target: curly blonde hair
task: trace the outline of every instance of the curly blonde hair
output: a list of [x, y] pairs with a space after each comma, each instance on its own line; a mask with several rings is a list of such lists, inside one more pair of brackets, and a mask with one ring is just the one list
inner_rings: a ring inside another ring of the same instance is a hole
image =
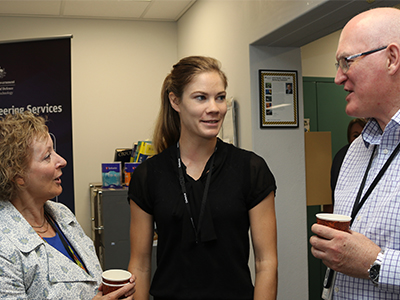
[[13, 199], [21, 188], [16, 182], [15, 179], [17, 176], [24, 177], [28, 169], [32, 155], [32, 150], [31, 145], [34, 140], [44, 140], [48, 135], [48, 128], [45, 124], [45, 119], [34, 114], [28, 111], [22, 113], [10, 114], [0, 120], [0, 200], [9, 200]]

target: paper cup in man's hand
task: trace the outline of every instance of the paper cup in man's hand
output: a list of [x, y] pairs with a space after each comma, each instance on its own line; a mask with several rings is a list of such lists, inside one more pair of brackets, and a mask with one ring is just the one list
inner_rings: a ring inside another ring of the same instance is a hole
[[323, 225], [336, 229], [349, 232], [350, 226], [351, 217], [349, 216], [336, 214], [326, 213], [318, 213], [320, 214], [316, 214], [317, 219], [317, 223]]

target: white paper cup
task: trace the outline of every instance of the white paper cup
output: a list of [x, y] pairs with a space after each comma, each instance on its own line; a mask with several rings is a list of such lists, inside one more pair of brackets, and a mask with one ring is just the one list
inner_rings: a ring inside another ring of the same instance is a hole
[[105, 295], [114, 291], [124, 286], [129, 283], [129, 280], [132, 275], [129, 271], [124, 270], [120, 269], [109, 269], [111, 270], [104, 271], [102, 274], [103, 291], [103, 295]]

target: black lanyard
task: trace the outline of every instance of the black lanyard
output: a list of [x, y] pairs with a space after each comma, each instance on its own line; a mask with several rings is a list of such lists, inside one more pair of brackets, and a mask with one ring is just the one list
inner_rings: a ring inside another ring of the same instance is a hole
[[389, 166], [399, 151], [400, 149], [400, 143], [399, 143], [394, 150], [391, 155], [385, 163], [382, 168], [377, 175], [364, 195], [360, 202], [361, 195], [363, 190], [365, 186], [366, 181], [374, 156], [376, 148], [376, 145], [375, 145], [370, 159], [365, 173], [359, 190], [354, 204], [351, 217], [352, 217], [351, 221], [351, 225], [353, 223], [354, 219], [361, 208], [379, 181], [382, 177]]
[[182, 168], [182, 164], [181, 160], [179, 142], [177, 142], [178, 169], [179, 173], [179, 180], [182, 192], [184, 199], [185, 205], [189, 214], [190, 219], [194, 232], [196, 240], [196, 243], [200, 242], [198, 238], [199, 234], [202, 220], [204, 215], [207, 198], [209, 186], [210, 186], [212, 170], [213, 169], [215, 154], [217, 147], [216, 147], [212, 156], [211, 155], [210, 169], [209, 169], [204, 190], [201, 205], [197, 229], [194, 221], [192, 211], [190, 207], [184, 178]]

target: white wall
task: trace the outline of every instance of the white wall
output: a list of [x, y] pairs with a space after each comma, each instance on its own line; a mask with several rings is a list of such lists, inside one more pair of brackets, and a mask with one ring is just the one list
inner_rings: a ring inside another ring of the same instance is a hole
[[250, 100], [250, 92], [249, 45], [253, 42], [283, 25], [316, 6], [318, 1], [258, 1], [236, 0], [221, 1], [217, 0], [202, 0], [196, 2], [191, 8], [178, 22], [178, 56], [183, 57], [189, 55], [208, 55], [216, 58], [221, 61], [223, 69], [227, 74], [229, 83], [228, 93], [236, 99], [240, 107], [239, 143], [242, 148], [252, 149], [252, 125]]
[[133, 142], [151, 137], [152, 127], [158, 111], [161, 85], [164, 78], [177, 59], [177, 36], [176, 23], [166, 22], [147, 22], [38, 18], [0, 17], [0, 41], [72, 34], [72, 90], [73, 144], [75, 195], [75, 210], [77, 218], [87, 234], [91, 235], [89, 183], [101, 181], [101, 163], [113, 161], [115, 148], [132, 146]]
[[[285, 48], [251, 47], [250, 54], [252, 109], [252, 117], [253, 143], [254, 151], [264, 157], [274, 173], [277, 183], [276, 207], [278, 234], [279, 288], [279, 299], [308, 299], [307, 256], [307, 247], [308, 243], [306, 221], [305, 164], [304, 160], [303, 91], [302, 86], [301, 57], [299, 48]], [[258, 97], [259, 93], [258, 84], [258, 69], [285, 70], [298, 70], [298, 106], [299, 128], [293, 129], [259, 129], [259, 108]]]
[[341, 30], [340, 30], [317, 40], [302, 47], [301, 46], [302, 68], [303, 76], [316, 77], [335, 77], [336, 73], [335, 63], [336, 61], [335, 56]]

